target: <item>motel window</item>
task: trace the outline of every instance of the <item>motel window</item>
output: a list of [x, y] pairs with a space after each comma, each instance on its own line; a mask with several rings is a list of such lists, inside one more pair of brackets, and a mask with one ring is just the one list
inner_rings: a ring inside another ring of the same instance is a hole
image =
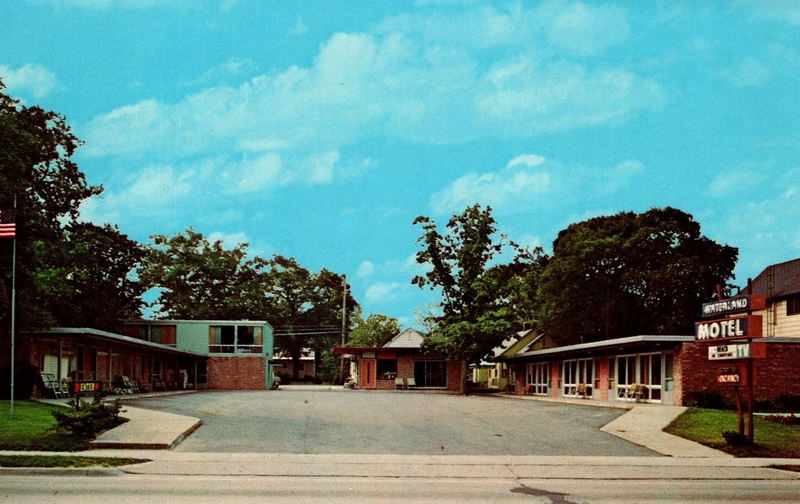
[[440, 360], [419, 360], [414, 362], [414, 378], [417, 387], [446, 387], [447, 362]]
[[176, 325], [153, 325], [150, 329], [150, 341], [156, 343], [173, 346], [176, 346]]
[[209, 353], [261, 353], [263, 348], [263, 328], [259, 326], [214, 325], [209, 327]]
[[391, 380], [397, 377], [397, 359], [377, 359], [377, 375], [378, 379], [384, 379]]
[[796, 295], [787, 299], [786, 304], [786, 312], [787, 316], [800, 315], [800, 295]]
[[591, 359], [580, 359], [576, 360], [567, 360], [562, 363], [562, 384], [563, 388], [562, 393], [565, 396], [592, 396], [593, 392], [594, 378], [594, 361]]
[[526, 381], [527, 388], [526, 393], [537, 395], [549, 395], [549, 385], [550, 381], [549, 364], [546, 363], [527, 364]]
[[143, 340], [166, 345], [176, 346], [176, 325], [131, 324], [125, 327], [125, 334], [131, 337]]

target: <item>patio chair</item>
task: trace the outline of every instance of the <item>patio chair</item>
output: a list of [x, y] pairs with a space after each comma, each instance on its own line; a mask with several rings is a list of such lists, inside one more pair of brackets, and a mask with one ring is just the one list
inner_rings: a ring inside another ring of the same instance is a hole
[[65, 388], [61, 382], [57, 380], [54, 374], [48, 373], [42, 373], [40, 374], [44, 388], [52, 394], [54, 398], [61, 398], [68, 397]]
[[407, 389], [416, 388], [415, 378], [407, 378]]
[[395, 378], [395, 389], [399, 389], [398, 388], [401, 390], [404, 389], [404, 380], [405, 379], [397, 377], [399, 378]]

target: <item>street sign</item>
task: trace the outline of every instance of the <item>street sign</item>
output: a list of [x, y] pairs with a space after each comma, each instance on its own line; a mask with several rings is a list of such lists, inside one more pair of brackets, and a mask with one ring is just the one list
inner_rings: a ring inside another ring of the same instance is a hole
[[708, 360], [714, 360], [746, 359], [750, 357], [750, 343], [746, 344], [735, 344], [712, 346], [708, 347]]

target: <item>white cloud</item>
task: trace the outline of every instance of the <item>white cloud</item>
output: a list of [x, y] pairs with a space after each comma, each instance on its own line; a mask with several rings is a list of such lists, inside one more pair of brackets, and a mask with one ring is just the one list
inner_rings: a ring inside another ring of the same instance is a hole
[[800, 27], [800, 4], [795, 0], [734, 0], [734, 5], [740, 8], [751, 10], [761, 17], [768, 19], [776, 20]]
[[296, 36], [304, 35], [308, 32], [308, 28], [301, 18], [298, 18], [295, 24], [289, 31], [289, 35]]
[[196, 174], [191, 171], [180, 171], [169, 165], [149, 165], [126, 180], [124, 189], [114, 192], [107, 191], [100, 196], [85, 200], [79, 208], [81, 220], [99, 223], [119, 224], [124, 218], [135, 215], [142, 219], [154, 217], [169, 209], [192, 193], [194, 188], [192, 181]]
[[[536, 166], [544, 162], [543, 157], [541, 162], [536, 162], [532, 165], [514, 158], [505, 169], [498, 172], [477, 173], [473, 172], [460, 177], [443, 190], [436, 193], [431, 197], [431, 204], [435, 213], [444, 214], [460, 210], [467, 206], [477, 203], [507, 210], [526, 206], [528, 199], [535, 198], [550, 189], [552, 177], [549, 171], [541, 170], [530, 172], [525, 168], [520, 169], [519, 166]], [[526, 155], [525, 159], [530, 161], [540, 157], [533, 155]]]
[[738, 171], [736, 172], [724, 172], [716, 174], [709, 188], [709, 193], [714, 196], [719, 197], [724, 197], [741, 193], [745, 189], [756, 186], [763, 180], [763, 176], [757, 172], [747, 171]]
[[370, 286], [365, 293], [365, 300], [369, 303], [389, 302], [397, 299], [398, 293], [405, 285], [397, 282], [379, 282]]
[[290, 176], [283, 171], [283, 162], [277, 154], [271, 153], [266, 153], [254, 159], [231, 165], [222, 175], [222, 180], [227, 181], [229, 187], [233, 192], [246, 193], [260, 191], [270, 187], [283, 186], [291, 180]]
[[758, 57], [745, 57], [732, 67], [721, 70], [721, 75], [737, 87], [746, 87], [757, 86], [766, 82], [773, 78], [786, 75], [800, 67], [800, 56], [794, 51], [780, 44], [772, 43], [764, 54]]
[[[549, 4], [560, 11], [554, 15], [554, 20], [549, 24], [548, 35], [549, 39], [557, 45], [579, 55], [588, 55], [595, 54], [620, 43], [628, 38], [630, 31], [624, 10], [620, 7], [611, 5], [603, 5], [593, 6], [578, 2], [572, 4], [560, 2], [551, 2]], [[548, 8], [547, 4], [542, 8]]]
[[555, 208], [579, 198], [585, 202], [590, 197], [585, 188], [592, 187], [591, 195], [605, 197], [627, 187], [633, 178], [645, 171], [644, 167], [638, 160], [627, 160], [610, 167], [571, 165], [567, 166], [530, 154], [512, 159], [505, 168], [495, 172], [479, 173], [472, 172], [459, 177], [442, 190], [431, 195], [430, 204], [435, 214], [448, 214], [462, 210], [467, 206], [477, 203], [492, 206], [497, 213], [513, 213], [536, 208]]
[[0, 65], [0, 77], [10, 93], [15, 94], [23, 94], [30, 93], [35, 98], [40, 98], [46, 96], [55, 88], [57, 83], [55, 74], [42, 65], [34, 64], [27, 64], [17, 69], [13, 69], [5, 65]]
[[217, 232], [210, 233], [207, 237], [208, 241], [212, 243], [219, 241], [230, 250], [240, 244], [248, 244], [249, 240], [245, 232], [229, 233]]
[[232, 58], [217, 65], [207, 70], [201, 75], [195, 79], [187, 83], [189, 85], [215, 84], [235, 79], [240, 81], [242, 76], [256, 69], [254, 62], [248, 58]]
[[321, 184], [330, 183], [334, 177], [334, 167], [340, 159], [340, 154], [334, 151], [324, 153], [314, 154], [307, 159], [307, 167], [310, 173], [308, 180], [313, 183]]
[[[307, 67], [291, 66], [233, 85], [208, 87], [171, 104], [148, 100], [115, 109], [94, 118], [80, 134], [87, 142], [85, 155], [131, 155], [146, 152], [168, 152], [172, 158], [219, 151], [224, 148], [251, 148], [264, 140], [291, 141], [291, 148], [298, 153], [337, 151], [371, 136], [385, 136], [424, 143], [460, 143], [477, 137], [525, 138], [540, 134], [622, 121], [639, 111], [660, 106], [664, 95], [656, 82], [625, 68], [599, 67], [574, 59], [574, 54], [594, 53], [622, 41], [628, 30], [624, 10], [614, 7], [594, 7], [572, 2], [547, 2], [543, 6], [528, 9], [517, 3], [505, 11], [483, 6], [469, 7], [466, 13], [454, 15], [445, 8], [432, 7], [425, 15], [396, 16], [362, 33], [336, 33], [323, 43], [313, 63]], [[322, 168], [314, 180], [326, 180], [327, 168]], [[555, 22], [561, 23], [549, 36], [545, 27]], [[576, 31], [570, 42], [563, 34], [567, 28]]]
[[516, 157], [509, 161], [506, 168], [512, 168], [517, 166], [522, 165], [529, 167], [534, 167], [539, 165], [545, 162], [546, 160], [544, 157], [533, 154], [524, 154]]
[[359, 266], [356, 274], [358, 277], [365, 278], [370, 276], [374, 273], [375, 269], [375, 265], [371, 262], [365, 259]]

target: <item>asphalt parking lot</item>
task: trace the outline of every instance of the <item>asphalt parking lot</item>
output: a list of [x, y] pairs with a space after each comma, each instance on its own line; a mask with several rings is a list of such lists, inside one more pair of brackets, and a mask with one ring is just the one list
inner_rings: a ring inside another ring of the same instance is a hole
[[514, 400], [481, 396], [459, 396], [416, 392], [310, 389], [284, 387], [277, 391], [203, 392], [130, 401], [131, 406], [156, 409], [201, 418], [204, 424], [175, 449], [179, 451], [206, 452], [328, 453], [502, 455], [558, 455], [659, 456], [654, 452], [600, 431], [599, 428], [622, 414], [621, 410], [597, 407]]

